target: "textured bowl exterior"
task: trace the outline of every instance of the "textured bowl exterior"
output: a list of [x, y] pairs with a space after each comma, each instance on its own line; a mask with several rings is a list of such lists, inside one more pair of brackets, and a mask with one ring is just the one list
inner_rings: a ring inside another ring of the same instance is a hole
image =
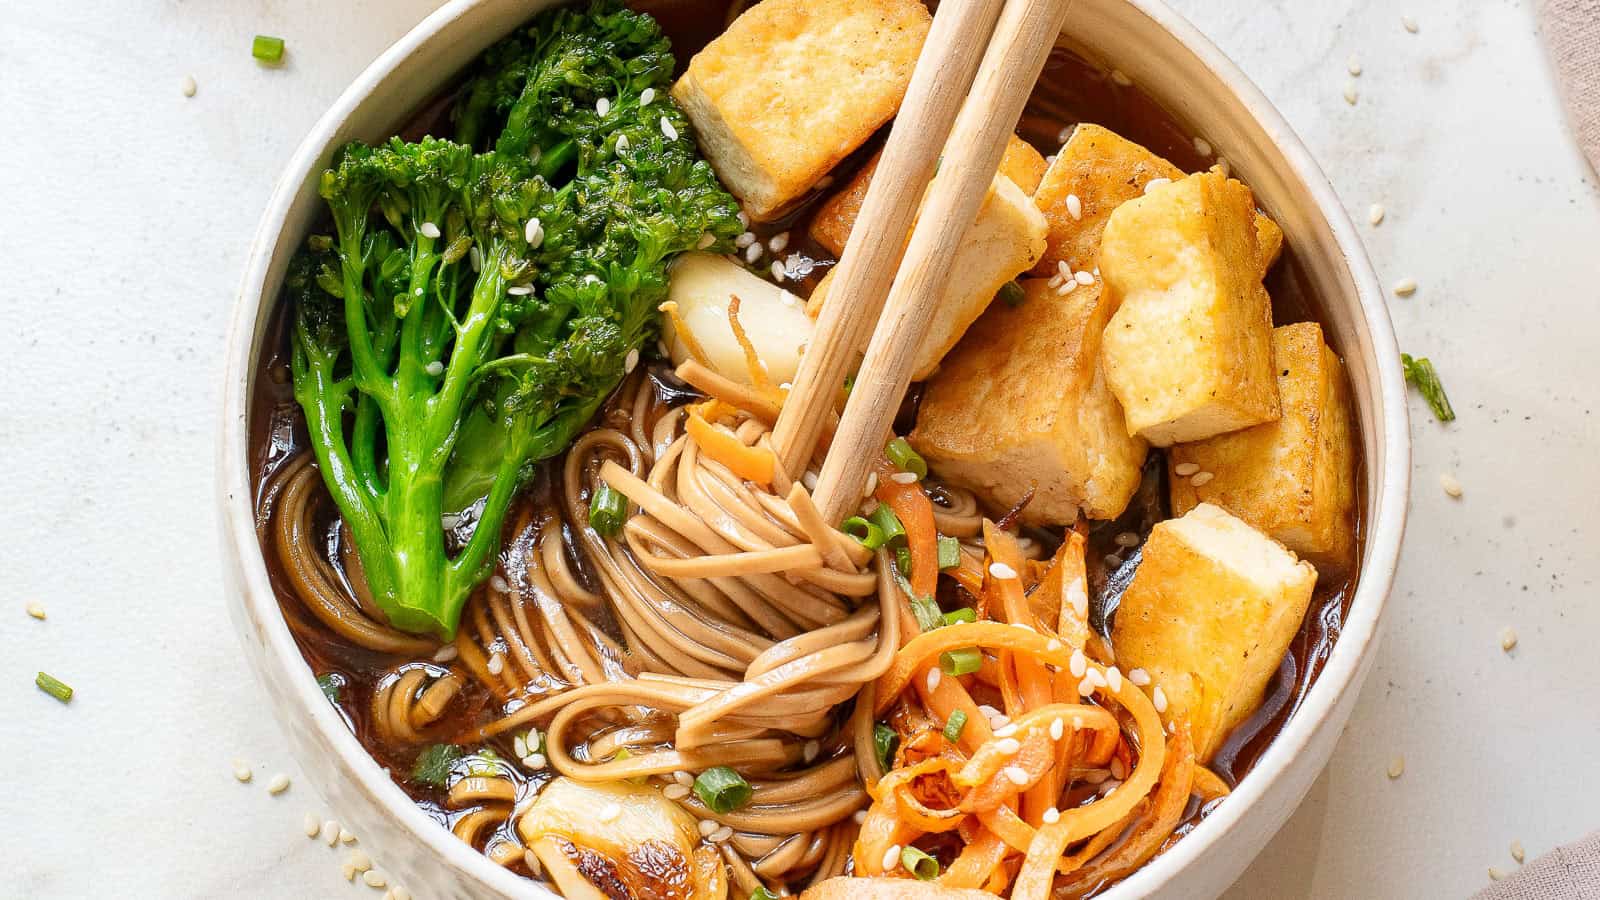
[[[1202, 35], [1156, 0], [1075, 0], [1062, 43], [1107, 66], [1121, 70], [1194, 131], [1216, 145], [1283, 228], [1317, 295], [1325, 299], [1326, 326], [1346, 359], [1364, 443], [1366, 540], [1361, 576], [1341, 637], [1304, 704], [1230, 798], [1175, 847], [1102, 896], [1107, 898], [1212, 898], [1233, 882], [1293, 811], [1329, 759], [1372, 662], [1404, 528], [1410, 452], [1404, 385], [1384, 298], [1353, 226], [1313, 159], [1264, 96]], [[256, 538], [249, 468], [249, 401], [265, 328], [291, 254], [317, 214], [316, 176], [337, 146], [353, 138], [375, 139], [390, 133], [445, 80], [493, 42], [551, 2], [547, 0], [454, 0], [421, 23], [369, 67], [314, 126], [281, 176], [261, 222], [240, 288], [227, 358], [217, 478], [230, 609], [251, 667], [262, 681], [304, 772], [399, 882], [428, 898], [553, 897], [552, 892], [503, 870], [459, 841], [416, 807], [367, 754], [323, 697], [281, 617]]]

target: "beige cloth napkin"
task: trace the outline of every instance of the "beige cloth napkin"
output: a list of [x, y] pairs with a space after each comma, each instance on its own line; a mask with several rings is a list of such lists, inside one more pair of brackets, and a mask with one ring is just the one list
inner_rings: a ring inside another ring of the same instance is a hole
[[1571, 124], [1582, 149], [1593, 167], [1600, 171], [1600, 0], [1541, 0], [1539, 7], [1539, 27], [1550, 54]]
[[1558, 848], [1536, 859], [1505, 880], [1496, 883], [1475, 895], [1474, 900], [1593, 900], [1600, 897], [1600, 830], [1578, 841]]

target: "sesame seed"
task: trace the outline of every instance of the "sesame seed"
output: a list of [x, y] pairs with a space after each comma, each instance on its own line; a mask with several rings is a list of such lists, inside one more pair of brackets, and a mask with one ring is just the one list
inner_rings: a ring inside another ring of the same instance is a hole
[[757, 241], [757, 237], [753, 232], [745, 231], [738, 236], [735, 240], [735, 247], [742, 249], [747, 248]]
[[504, 656], [497, 652], [491, 655], [486, 665], [487, 671], [492, 675], [497, 676], [503, 673], [505, 663]]
[[1348, 104], [1353, 106], [1357, 104], [1359, 94], [1353, 81], [1343, 89], [1343, 97]]
[[1051, 639], [1046, 646], [1047, 652], [1056, 652], [1064, 649], [1064, 645], [1057, 639]]
[[648, 105], [654, 100], [656, 92], [654, 88], [648, 87], [641, 92], [639, 99], [640, 106]]
[[1111, 666], [1106, 671], [1105, 677], [1107, 682], [1107, 686], [1114, 692], [1118, 692], [1122, 689], [1123, 676], [1117, 666]]
[[852, 814], [852, 819], [859, 825], [865, 823], [867, 816], [867, 810], [863, 809], [859, 809]]
[[595, 108], [598, 115], [603, 116], [607, 115], [611, 108], [611, 101], [605, 97], [601, 97], [596, 100]]
[[1082, 204], [1080, 198], [1075, 194], [1069, 194], [1066, 199], [1066, 207], [1069, 214], [1075, 220], [1081, 220], [1082, 214]]
[[357, 874], [357, 870], [347, 863], [341, 866], [341, 873], [345, 880], [353, 882]]
[[1126, 531], [1118, 534], [1115, 538], [1115, 543], [1120, 546], [1126, 548], [1130, 548], [1137, 547], [1141, 541], [1140, 537], [1136, 532]]
[[663, 790], [663, 795], [670, 800], [679, 800], [687, 797], [690, 792], [690, 787], [680, 784], [674, 783], [666, 786]]
[[1094, 284], [1095, 279], [1094, 275], [1087, 271], [1079, 271], [1074, 273], [1073, 278], [1078, 284], [1086, 286]]
[[802, 475], [802, 485], [809, 491], [815, 491], [818, 483], [819, 475], [814, 472], [808, 471]]
[[375, 889], [380, 889], [385, 887], [387, 882], [385, 876], [376, 869], [364, 872], [363, 879], [366, 885]]
[[1003, 579], [1013, 579], [1017, 578], [1017, 573], [1013, 568], [1002, 562], [995, 562], [990, 564], [988, 570], [990, 575], [996, 578]]
[[1058, 144], [1064, 144], [1070, 137], [1075, 127], [1069, 125], [1061, 128], [1058, 133], [1057, 138]]
[[269, 783], [267, 787], [269, 794], [278, 795], [286, 791], [290, 786], [290, 780], [288, 776], [283, 774], [277, 774]]
[[1116, 791], [1121, 785], [1120, 781], [1113, 779], [1108, 779], [1099, 786], [1099, 793], [1103, 796], [1108, 797]]
[[249, 765], [243, 761], [237, 759], [233, 761], [233, 775], [238, 782], [243, 783], [247, 783], [251, 781], [253, 777], [253, 773]]
[[1371, 225], [1376, 226], [1383, 222], [1386, 213], [1385, 208], [1381, 203], [1374, 203], [1369, 207], [1368, 216], [1368, 220]]
[[347, 866], [358, 872], [364, 872], [370, 870], [373, 864], [369, 856], [360, 850], [354, 850], [350, 855], [346, 863]]
[[1010, 722], [1009, 717], [1001, 713], [997, 713], [987, 719], [989, 725], [992, 730], [998, 730], [1007, 726]]
[[1056, 293], [1063, 296], [1067, 295], [1078, 286], [1076, 281], [1068, 278], [1056, 287]]
[[539, 218], [535, 217], [529, 219], [524, 228], [524, 236], [527, 243], [533, 248], [539, 247], [542, 243], [545, 233], [543, 226]]
[[998, 717], [1003, 717], [1003, 713], [999, 709], [987, 704], [980, 704], [978, 707], [979, 712], [983, 714], [985, 718], [992, 719]]
[[1065, 722], [1062, 718], [1058, 717], [1052, 720], [1049, 730], [1049, 733], [1052, 740], [1059, 740], [1064, 736], [1065, 730]]
[[440, 230], [436, 224], [432, 222], [423, 222], [418, 228], [419, 233], [430, 239], [435, 239], [439, 238], [441, 234]]
[[459, 654], [458, 649], [454, 643], [442, 645], [432, 658], [435, 662], [443, 663], [447, 663], [457, 658]]
[[1191, 479], [1191, 484], [1195, 487], [1200, 487], [1211, 481], [1215, 477], [1213, 472], [1203, 471], [1193, 475]]
[[1082, 730], [1084, 726], [1083, 718], [1079, 715], [1074, 715], [1071, 720], [1072, 727], [1076, 730]]
[[897, 844], [893, 844], [885, 851], [881, 861], [882, 867], [886, 872], [891, 871], [899, 865], [901, 847]]
[[1128, 87], [1132, 85], [1132, 80], [1124, 73], [1119, 69], [1113, 69], [1110, 74], [1111, 80], [1116, 84], [1123, 87]]
[[686, 771], [676, 771], [671, 775], [678, 783], [687, 786], [692, 786], [695, 781], [694, 775]]
[[1165, 693], [1161, 686], [1156, 685], [1152, 693], [1152, 697], [1153, 703], [1158, 713], [1166, 713], [1168, 706], [1168, 701]]
[[1516, 631], [1512, 627], [1508, 626], [1501, 630], [1500, 635], [1500, 646], [1503, 651], [1509, 652], [1517, 646], [1518, 638]]
[[490, 578], [490, 584], [493, 589], [500, 592], [505, 592], [509, 590], [509, 583], [501, 576], [498, 573]]
[[1199, 155], [1208, 157], [1212, 155], [1213, 151], [1212, 145], [1202, 137], [1194, 137], [1193, 144], [1195, 150]]
[[26, 604], [25, 609], [26, 613], [34, 619], [42, 621], [46, 619], [46, 610], [42, 604], [36, 601], [31, 601]]
[[941, 680], [941, 670], [936, 666], [929, 669], [926, 676], [926, 687], [929, 692], [935, 691]]
[[907, 485], [916, 483], [919, 479], [917, 475], [913, 472], [897, 472], [890, 476], [891, 480], [897, 483]]
[[1171, 178], [1162, 177], [1153, 179], [1145, 184], [1143, 191], [1146, 195], [1157, 189], [1171, 183]]
[[790, 239], [790, 235], [788, 231], [784, 231], [773, 236], [768, 240], [767, 245], [770, 251], [775, 254], [783, 251], [787, 246]]
[[597, 814], [598, 820], [602, 822], [609, 822], [619, 817], [621, 813], [620, 805], [616, 803], [608, 803], [599, 810]]
[[1001, 738], [1011, 737], [1015, 735], [1019, 729], [1018, 724], [1011, 722], [1007, 723], [994, 729], [994, 737]]
[[874, 471], [873, 473], [869, 473], [864, 491], [864, 495], [869, 496], [874, 493], [877, 485], [877, 476]]
[[[615, 151], [618, 153], [626, 152], [631, 146], [631, 142], [626, 134], [619, 134], [615, 144]], [[709, 241], [706, 245], [709, 246]]]
[[1174, 474], [1181, 477], [1188, 477], [1193, 475], [1199, 471], [1200, 467], [1198, 464], [1191, 462], [1183, 462], [1174, 466]]
[[710, 835], [709, 838], [713, 843], [723, 843], [731, 839], [734, 833], [733, 827], [727, 825], [723, 825]]
[[1082, 650], [1083, 649], [1075, 649], [1069, 660], [1069, 672], [1076, 678], [1082, 678], [1087, 670], [1087, 659]]
[[336, 846], [339, 839], [340, 827], [337, 821], [330, 819], [324, 822], [321, 829], [321, 839], [330, 847]]
[[1082, 620], [1087, 620], [1089, 610], [1088, 603], [1088, 597], [1083, 580], [1080, 576], [1068, 585], [1068, 599], [1076, 616]]
[[[804, 761], [809, 763], [815, 760], [820, 753], [821, 748], [819, 742], [815, 740], [809, 740], [802, 746], [802, 752]], [[935, 669], [932, 671], [939, 671]]]
[[1453, 498], [1458, 498], [1462, 497], [1464, 492], [1461, 483], [1453, 474], [1447, 472], [1440, 475], [1440, 481], [1441, 487], [1446, 494]]
[[1092, 679], [1086, 675], [1078, 684], [1077, 689], [1080, 696], [1084, 697], [1088, 697], [1092, 695], [1095, 689], [1095, 685]]
[[442, 361], [435, 360], [428, 363], [424, 368], [426, 373], [431, 376], [437, 376], [443, 374], [445, 367]]
[[358, 843], [358, 839], [356, 835], [348, 830], [341, 826], [339, 833], [339, 840], [341, 844], [352, 845]]
[[1497, 868], [1492, 866], [1488, 868], [1488, 877], [1493, 881], [1497, 881], [1504, 878], [1504, 874]]
[[186, 75], [181, 82], [181, 91], [185, 97], [194, 97], [197, 92], [197, 83], [195, 79], [192, 75]]
[[1404, 29], [1409, 33], [1416, 34], [1419, 30], [1419, 26], [1416, 20], [1410, 16], [1402, 16], [1401, 23]]
[[641, 355], [636, 347], [630, 350], [625, 358], [625, 372], [630, 373], [637, 367]]
[[1147, 671], [1142, 668], [1134, 668], [1127, 673], [1127, 677], [1130, 682], [1136, 686], [1143, 687], [1150, 684], [1151, 679]]
[[314, 838], [321, 832], [321, 824], [317, 817], [314, 813], [308, 812], [304, 815], [303, 828], [303, 832], [309, 838]]
[[[391, 889], [394, 900], [412, 900], [412, 896], [408, 890], [401, 886], [396, 886]], [[531, 871], [537, 876], [541, 870], [535, 855], [535, 864], [530, 866]]]
[[719, 824], [713, 820], [703, 819], [698, 822], [698, 829], [700, 834], [704, 837], [708, 837], [719, 828]]
[[1393, 286], [1393, 291], [1395, 295], [1402, 297], [1408, 297], [1412, 295], [1417, 291], [1418, 285], [1414, 278], [1407, 277], [1399, 280]]
[[1215, 160], [1215, 166], [1219, 167], [1221, 172], [1225, 177], [1229, 175], [1231, 171], [1231, 162], [1223, 156], [1218, 155]]
[[1126, 778], [1127, 772], [1126, 765], [1122, 759], [1118, 757], [1113, 757], [1109, 764], [1110, 772], [1112, 778], [1120, 781]]
[[781, 261], [774, 260], [770, 266], [770, 270], [773, 280], [780, 283], [784, 281], [786, 274], [785, 269]]
[[1387, 774], [1390, 779], [1397, 779], [1403, 774], [1405, 766], [1405, 761], [1403, 755], [1396, 754], [1388, 765]]
[[1002, 771], [1003, 775], [1014, 784], [1021, 786], [1026, 785], [1030, 779], [1029, 773], [1021, 766], [1006, 766]]
[[1004, 755], [1014, 755], [1020, 751], [1021, 747], [1020, 743], [1015, 737], [1007, 737], [997, 741], [995, 745], [997, 751]]
[[1362, 73], [1362, 66], [1359, 60], [1355, 56], [1351, 56], [1347, 64], [1347, 71], [1353, 77], [1359, 77]]
[[1108, 681], [1106, 675], [1100, 670], [1096, 668], [1089, 668], [1085, 674], [1084, 678], [1098, 688], [1103, 687], [1108, 687]]
[[666, 116], [662, 116], [659, 121], [661, 133], [669, 140], [676, 140], [679, 135], [676, 129]]
[[747, 213], [741, 209], [737, 214], [737, 217], [743, 227], [748, 228], [751, 221]]
[[1054, 824], [1058, 822], [1060, 818], [1060, 811], [1054, 807], [1050, 807], [1042, 813], [1041, 819], [1046, 824]]
[[1524, 862], [1525, 858], [1525, 851], [1520, 840], [1513, 840], [1510, 845], [1510, 852], [1513, 858], [1520, 864]]

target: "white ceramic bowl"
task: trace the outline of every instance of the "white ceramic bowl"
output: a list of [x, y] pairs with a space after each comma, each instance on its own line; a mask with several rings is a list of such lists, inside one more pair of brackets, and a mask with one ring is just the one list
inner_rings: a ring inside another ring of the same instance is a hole
[[[1119, 69], [1226, 157], [1282, 228], [1326, 312], [1325, 325], [1347, 360], [1364, 446], [1365, 550], [1359, 582], [1342, 634], [1308, 698], [1231, 798], [1180, 843], [1103, 896], [1212, 898], [1231, 884], [1287, 818], [1326, 764], [1372, 661], [1404, 527], [1409, 466], [1409, 438], [1403, 379], [1385, 302], [1353, 226], [1315, 162], [1270, 103], [1211, 43], [1157, 0], [1076, 0], [1064, 35], [1069, 43], [1093, 61]], [[251, 665], [265, 684], [302, 768], [398, 882], [424, 898], [551, 897], [549, 892], [505, 871], [460, 842], [417, 809], [362, 748], [321, 694], [278, 610], [255, 535], [248, 456], [248, 410], [263, 334], [290, 257], [318, 214], [317, 175], [343, 141], [384, 137], [478, 53], [548, 4], [550, 0], [454, 0], [424, 21], [372, 64], [314, 126], [281, 176], [261, 222], [239, 293], [228, 354], [218, 478], [232, 611]]]

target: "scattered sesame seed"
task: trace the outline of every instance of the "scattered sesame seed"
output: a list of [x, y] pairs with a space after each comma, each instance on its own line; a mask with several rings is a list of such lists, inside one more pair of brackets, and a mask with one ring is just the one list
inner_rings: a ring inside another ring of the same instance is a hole
[[1072, 270], [1066, 261], [1062, 260], [1057, 262], [1057, 273], [1064, 279], [1072, 279]]
[[1151, 679], [1147, 671], [1142, 668], [1134, 668], [1127, 673], [1127, 677], [1130, 682], [1136, 686], [1142, 687], [1150, 684]]
[[998, 730], [1003, 728], [1010, 723], [1009, 717], [1002, 713], [998, 713], [987, 718], [988, 722], [992, 730]]
[[666, 116], [662, 116], [659, 121], [661, 132], [667, 140], [676, 140], [679, 135], [676, 129]]
[[426, 373], [431, 376], [438, 376], [443, 374], [445, 367], [442, 361], [435, 360], [428, 363], [424, 368]]
[[1195, 151], [1200, 155], [1210, 157], [1213, 153], [1213, 148], [1211, 144], [1203, 138], [1196, 136], [1193, 140], [1193, 144]]
[[1111, 80], [1116, 84], [1123, 87], [1131, 86], [1133, 82], [1128, 76], [1119, 69], [1113, 69], [1110, 74]]
[[492, 675], [498, 676], [504, 671], [505, 661], [504, 656], [497, 652], [491, 655], [486, 665], [487, 671]]
[[1109, 764], [1110, 773], [1112, 778], [1119, 781], [1126, 778], [1127, 772], [1126, 765], [1120, 757], [1113, 757]]
[[359, 842], [356, 835], [345, 828], [341, 826], [339, 833], [339, 842], [346, 845], [353, 845]]
[[603, 116], [607, 115], [611, 108], [611, 102], [609, 98], [601, 97], [596, 100], [595, 108], [598, 115]]
[[324, 822], [321, 829], [321, 839], [330, 847], [336, 846], [339, 840], [340, 827], [337, 821], [330, 819]]
[[1457, 478], [1451, 473], [1446, 472], [1440, 474], [1440, 481], [1441, 487], [1446, 494], [1453, 498], [1458, 498], [1462, 497], [1464, 492], [1461, 484]]
[[493, 589], [500, 592], [505, 592], [509, 590], [509, 584], [500, 574], [494, 574], [490, 580], [490, 584]]
[[992, 719], [998, 717], [1003, 717], [1003, 713], [999, 709], [987, 704], [980, 704], [977, 708], [980, 713], [984, 715], [986, 719]]
[[745, 231], [738, 236], [735, 240], [735, 247], [742, 249], [747, 248], [757, 241], [757, 237], [753, 232]]
[[1002, 562], [992, 562], [988, 569], [990, 575], [996, 578], [1003, 579], [1013, 579], [1017, 578], [1017, 572], [1010, 566]]
[[1348, 104], [1353, 106], [1357, 104], [1359, 96], [1353, 80], [1343, 89], [1343, 97]]
[[1054, 807], [1050, 807], [1042, 813], [1041, 819], [1046, 824], [1054, 824], [1058, 822], [1061, 814], [1059, 810]]
[[1064, 736], [1065, 730], [1065, 722], [1062, 718], [1058, 717], [1052, 720], [1049, 730], [1052, 740], [1059, 740]]
[[625, 372], [630, 373], [638, 366], [640, 355], [638, 348], [634, 348], [630, 349], [625, 359]]
[[1086, 286], [1094, 284], [1095, 279], [1094, 275], [1087, 271], [1078, 271], [1074, 273], [1073, 278], [1078, 284]]
[[1525, 858], [1525, 851], [1520, 840], [1513, 840], [1510, 845], [1510, 852], [1515, 861], [1520, 864], [1524, 862]]
[[1072, 727], [1076, 730], [1082, 730], [1084, 726], [1083, 718], [1079, 715], [1074, 715], [1071, 720]]
[[718, 823], [712, 820], [707, 819], [703, 819], [698, 822], [698, 830], [703, 837], [708, 837], [720, 827]]
[[521, 760], [524, 766], [529, 769], [535, 771], [542, 770], [547, 764], [547, 759], [545, 754], [534, 752], [529, 754]]
[[1107, 682], [1107, 686], [1114, 692], [1118, 692], [1122, 689], [1123, 676], [1120, 670], [1117, 666], [1111, 666], [1106, 671], [1105, 677]]
[[1401, 23], [1404, 29], [1408, 32], [1414, 34], [1419, 31], [1419, 26], [1416, 20], [1410, 16], [1402, 16]]
[[351, 853], [347, 860], [346, 865], [358, 872], [365, 872], [373, 868], [372, 860], [367, 854], [359, 850], [351, 851]]
[[251, 781], [253, 777], [253, 773], [249, 765], [242, 760], [236, 759], [233, 762], [233, 775], [238, 782], [243, 783], [247, 783]]
[[641, 106], [648, 105], [653, 101], [656, 93], [654, 87], [646, 87], [641, 93], [639, 97], [639, 102]]
[[1081, 649], [1074, 649], [1069, 661], [1069, 672], [1076, 678], [1082, 678], [1087, 670], [1087, 658]]
[[680, 770], [673, 773], [672, 776], [679, 784], [686, 786], [692, 786], [696, 780], [690, 772]]
[[1015, 722], [1008, 722], [1000, 726], [994, 728], [994, 737], [1001, 738], [1011, 737], [1015, 735], [1020, 728]]
[[774, 281], [781, 283], [785, 280], [786, 272], [782, 262], [775, 259], [770, 266], [770, 272]]
[[1160, 177], [1153, 179], [1145, 184], [1143, 189], [1143, 193], [1148, 194], [1157, 189], [1171, 183], [1171, 178]]
[[1137, 547], [1141, 541], [1140, 537], [1136, 532], [1126, 531], [1118, 534], [1115, 538], [1115, 543], [1119, 546], [1126, 548], [1130, 548]]
[[1191, 479], [1191, 484], [1195, 487], [1200, 487], [1211, 481], [1215, 477], [1213, 472], [1203, 471], [1193, 475]]
[[865, 823], [867, 816], [867, 810], [863, 809], [859, 809], [852, 814], [852, 819], [859, 825]]
[[432, 239], [438, 239], [441, 235], [440, 229], [435, 223], [425, 221], [418, 227], [418, 231], [425, 237]]
[[670, 800], [679, 800], [687, 797], [691, 789], [687, 786], [680, 784], [674, 783], [666, 786], [663, 790], [663, 795]]
[[748, 229], [751, 221], [747, 213], [741, 209], [738, 213], [737, 216], [742, 226]]
[[1509, 652], [1517, 646], [1518, 638], [1516, 631], [1511, 626], [1507, 626], [1500, 631], [1500, 645], [1503, 651]]
[[1069, 194], [1065, 200], [1068, 213], [1075, 220], [1081, 220], [1082, 214], [1082, 204], [1080, 198], [1075, 194]]
[[1363, 70], [1359, 59], [1352, 55], [1347, 63], [1347, 71], [1353, 77], [1357, 77], [1361, 75]]
[[873, 473], [869, 473], [864, 490], [864, 496], [869, 496], [874, 493], [877, 485], [877, 476], [874, 471]]
[[1029, 782], [1030, 778], [1029, 774], [1026, 770], [1019, 766], [1012, 765], [1002, 769], [1002, 774], [1010, 781], [1019, 786], [1025, 785]]
[[728, 841], [732, 837], [734, 832], [732, 827], [727, 825], [723, 825], [710, 835], [709, 838], [713, 843], [722, 843]]
[[363, 881], [370, 887], [377, 889], [384, 888], [387, 884], [385, 876], [377, 870], [373, 869], [368, 871], [363, 874]]
[[770, 251], [775, 254], [783, 251], [787, 246], [790, 239], [790, 235], [788, 231], [784, 231], [773, 236], [767, 241], [767, 245]]
[[1386, 214], [1385, 207], [1380, 203], [1374, 203], [1369, 207], [1368, 216], [1368, 220], [1371, 225], [1376, 226], [1383, 222]]
[[195, 79], [192, 75], [185, 75], [181, 83], [181, 90], [184, 96], [192, 98], [197, 94], [197, 83]]
[[[626, 152], [631, 146], [631, 142], [626, 134], [619, 134], [615, 144], [615, 152], [620, 153]], [[704, 249], [704, 246], [709, 246], [710, 242], [706, 242], [700, 249]]]
[[1403, 774], [1405, 767], [1405, 761], [1403, 755], [1396, 754], [1390, 762], [1387, 769], [1387, 774], [1390, 779], [1397, 779]]
[[1020, 743], [1015, 737], [1006, 737], [998, 740], [995, 745], [997, 751], [1004, 755], [1014, 755], [1020, 751], [1021, 747]]
[[1095, 687], [1093, 680], [1086, 675], [1078, 684], [1077, 689], [1080, 696], [1085, 697], [1089, 697], [1094, 693]]
[[1418, 287], [1417, 283], [1414, 278], [1407, 277], [1401, 279], [1394, 284], [1393, 291], [1397, 296], [1404, 297], [1408, 297], [1414, 294]]
[[810, 471], [806, 471], [803, 475], [801, 480], [804, 487], [809, 491], [815, 491], [818, 483], [819, 477], [817, 473]]
[[819, 742], [815, 740], [809, 740], [802, 746], [802, 752], [804, 761], [809, 763], [815, 760], [820, 753], [821, 747]]
[[1100, 669], [1094, 668], [1089, 668], [1085, 674], [1084, 678], [1096, 687], [1108, 687], [1109, 683], [1107, 677]]
[[900, 484], [915, 484], [919, 479], [915, 472], [897, 472], [890, 476], [891, 480]]
[[1099, 793], [1103, 796], [1108, 797], [1116, 791], [1121, 785], [1121, 781], [1114, 779], [1108, 779], [1099, 786]]
[[615, 803], [608, 803], [599, 810], [597, 814], [598, 820], [602, 822], [609, 822], [614, 820], [621, 815], [621, 809], [619, 804]]
[[926, 687], [929, 692], [935, 691], [941, 680], [941, 671], [937, 666], [929, 667], [926, 677]]
[[441, 663], [447, 663], [456, 659], [459, 654], [459, 650], [455, 644], [451, 643], [440, 647], [432, 657], [433, 661]]
[[1488, 869], [1488, 876], [1491, 880], [1496, 881], [1500, 880], [1505, 876], [1497, 867], [1490, 866]]
[[[391, 891], [395, 900], [412, 900], [412, 896], [406, 888], [399, 886], [394, 886]], [[539, 875], [541, 871], [541, 867], [538, 863], [536, 855], [534, 858], [535, 864], [529, 867], [535, 876]]]
[[1075, 126], [1068, 125], [1061, 128], [1058, 133], [1057, 138], [1058, 144], [1063, 144], [1070, 138]]
[[1164, 691], [1161, 686], [1156, 685], [1152, 693], [1152, 701], [1158, 713], [1165, 713], [1168, 707], [1168, 702]]
[[34, 619], [43, 621], [47, 618], [45, 609], [43, 605], [36, 601], [31, 601], [26, 604], [25, 609], [26, 613]]
[[885, 851], [881, 861], [882, 867], [886, 872], [891, 871], [898, 866], [900, 857], [901, 846], [897, 844], [893, 844]]
[[1063, 296], [1068, 294], [1078, 286], [1076, 281], [1068, 278], [1056, 287], [1056, 293]]
[[545, 235], [545, 231], [539, 218], [535, 217], [529, 220], [525, 225], [524, 234], [526, 242], [530, 245], [530, 248], [538, 248], [542, 243]]
[[1065, 648], [1062, 642], [1057, 639], [1051, 639], [1046, 646], [1047, 651], [1052, 652], [1056, 652]]
[[286, 791], [290, 786], [290, 780], [288, 776], [284, 774], [277, 774], [269, 783], [267, 787], [269, 794], [278, 795]]
[[341, 866], [341, 875], [348, 881], [353, 882], [357, 874], [357, 870], [347, 863]]
[[1200, 470], [1200, 466], [1192, 462], [1177, 463], [1174, 467], [1174, 474], [1180, 477], [1188, 477], [1193, 475]]
[[309, 838], [314, 838], [321, 832], [321, 824], [317, 816], [314, 813], [308, 812], [304, 815], [303, 826], [303, 832]]

